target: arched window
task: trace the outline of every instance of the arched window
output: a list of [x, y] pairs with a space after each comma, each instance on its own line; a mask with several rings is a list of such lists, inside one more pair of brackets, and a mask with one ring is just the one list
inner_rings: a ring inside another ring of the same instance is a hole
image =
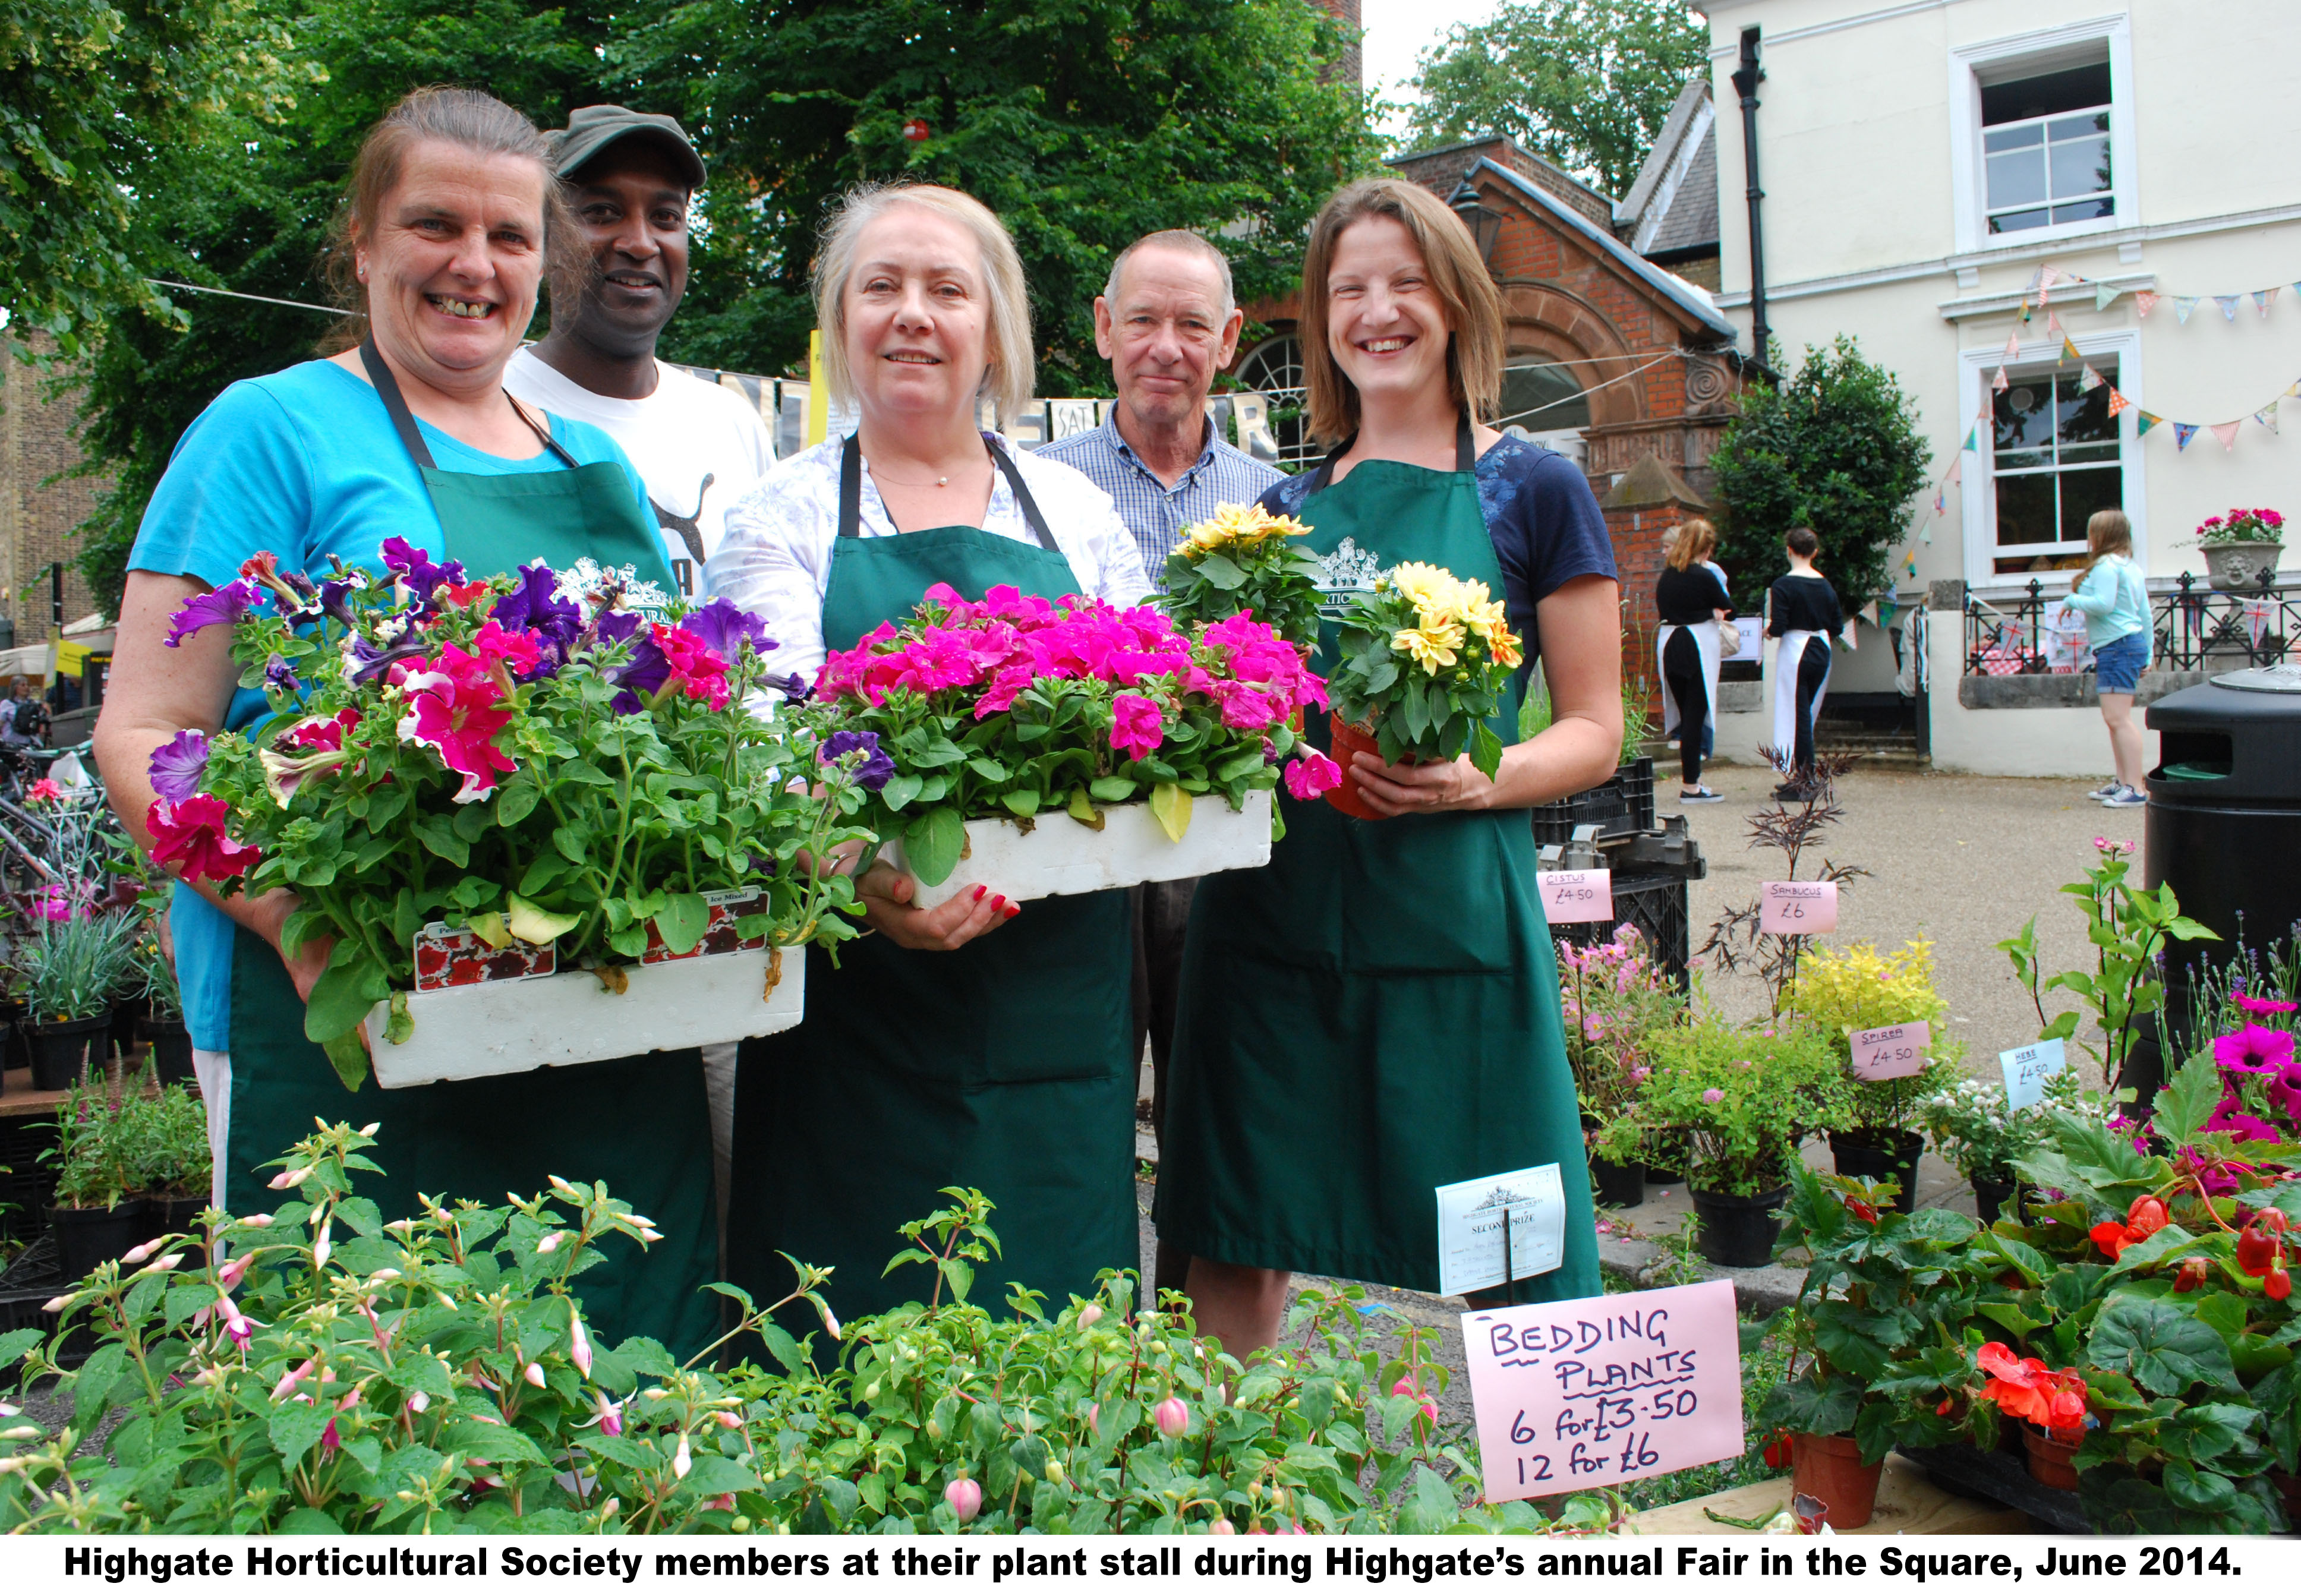
[[1235, 372], [1240, 386], [1268, 397], [1271, 405], [1270, 426], [1278, 446], [1280, 464], [1289, 470], [1297, 470], [1318, 458], [1318, 452], [1307, 439], [1304, 418], [1306, 402], [1305, 378], [1299, 341], [1293, 334], [1284, 334], [1268, 339], [1248, 353], [1239, 363]]
[[1495, 424], [1502, 429], [1518, 429], [1535, 438], [1560, 432], [1577, 432], [1590, 425], [1589, 402], [1571, 368], [1546, 357], [1530, 355], [1513, 355], [1504, 371], [1500, 414]]

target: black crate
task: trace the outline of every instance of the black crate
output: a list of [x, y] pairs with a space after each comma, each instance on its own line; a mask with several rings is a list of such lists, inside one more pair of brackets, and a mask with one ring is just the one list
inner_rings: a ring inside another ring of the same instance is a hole
[[[61, 1316], [43, 1311], [44, 1306], [66, 1289], [53, 1236], [44, 1234], [14, 1259], [0, 1279], [0, 1333], [35, 1328], [52, 1338], [59, 1324]], [[78, 1366], [94, 1349], [94, 1333], [82, 1320], [73, 1330], [58, 1361], [65, 1366]], [[0, 1370], [0, 1383], [12, 1383], [5, 1370]]]
[[1610, 940], [1624, 923], [1635, 927], [1683, 992], [1689, 990], [1690, 929], [1687, 882], [1683, 874], [1616, 875], [1611, 878], [1614, 914], [1608, 921], [1570, 923], [1552, 928], [1552, 934], [1560, 940], [1583, 948]]
[[1570, 842], [1576, 826], [1598, 824], [1602, 837], [1650, 830], [1656, 826], [1653, 757], [1643, 756], [1621, 766], [1607, 782], [1582, 793], [1531, 808], [1532, 823], [1537, 848]]
[[46, 1233], [45, 1210], [52, 1200], [58, 1172], [55, 1163], [40, 1161], [40, 1153], [54, 1148], [57, 1130], [53, 1114], [32, 1117], [0, 1117], [0, 1235], [26, 1242]]

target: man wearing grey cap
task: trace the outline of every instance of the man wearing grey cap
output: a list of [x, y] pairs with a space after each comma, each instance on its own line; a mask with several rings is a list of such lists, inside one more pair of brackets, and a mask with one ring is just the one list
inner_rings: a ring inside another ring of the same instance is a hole
[[687, 597], [700, 597], [704, 563], [718, 544], [725, 509], [749, 492], [774, 463], [773, 444], [758, 411], [738, 395], [656, 359], [657, 341], [679, 305], [689, 277], [689, 202], [705, 180], [705, 165], [679, 123], [670, 116], [598, 104], [574, 111], [565, 130], [554, 135], [554, 160], [593, 260], [583, 294], [572, 305], [553, 304], [550, 335], [515, 355], [504, 379], [509, 392], [549, 412], [595, 424], [616, 439], [644, 480], [674, 574]]
[[[550, 336], [514, 355], [504, 378], [508, 391], [554, 414], [597, 425], [619, 443], [645, 482], [673, 571], [685, 597], [701, 597], [705, 562], [721, 539], [725, 509], [749, 493], [774, 462], [772, 442], [757, 410], [736, 394], [656, 359], [657, 340], [679, 305], [689, 277], [689, 202], [705, 180], [705, 165], [678, 122], [668, 116], [599, 104], [578, 109], [554, 139], [554, 161], [592, 255], [584, 293], [573, 305], [553, 302]], [[703, 1049], [723, 1226], [728, 1190], [735, 1048], [730, 1045]]]

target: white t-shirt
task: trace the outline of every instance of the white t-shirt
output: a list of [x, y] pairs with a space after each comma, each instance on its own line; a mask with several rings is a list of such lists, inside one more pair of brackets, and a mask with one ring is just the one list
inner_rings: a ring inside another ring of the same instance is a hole
[[[834, 437], [782, 463], [757, 491], [729, 509], [726, 542], [711, 559], [710, 590], [763, 617], [780, 648], [769, 660], [776, 673], [797, 673], [811, 681], [826, 657], [820, 618], [837, 531], [843, 437]], [[1084, 594], [1129, 607], [1152, 594], [1137, 547], [1107, 493], [1077, 470], [1025, 451], [1008, 450]], [[995, 472], [983, 530], [1023, 541], [1035, 540], [1003, 472]], [[868, 472], [864, 472], [858, 500], [858, 533], [866, 539], [897, 534]], [[1003, 441], [984, 434], [992, 447]]]
[[750, 493], [775, 463], [771, 436], [757, 410], [738, 395], [659, 361], [657, 390], [642, 400], [603, 397], [581, 387], [540, 360], [531, 348], [522, 348], [511, 360], [503, 380], [507, 391], [555, 414], [595, 425], [616, 440], [642, 478], [681, 593], [690, 597], [709, 591], [703, 567], [724, 537], [726, 512]]

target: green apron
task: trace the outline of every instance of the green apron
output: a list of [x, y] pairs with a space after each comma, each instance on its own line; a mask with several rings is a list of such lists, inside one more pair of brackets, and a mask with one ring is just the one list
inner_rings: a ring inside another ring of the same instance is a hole
[[[646, 1249], [619, 1238], [603, 1248], [607, 1259], [579, 1276], [578, 1291], [598, 1337], [609, 1347], [632, 1334], [651, 1336], [684, 1357], [716, 1334], [717, 1299], [701, 1290], [715, 1275], [716, 1247], [710, 1126], [699, 1052], [694, 1049], [396, 1090], [347, 1092], [322, 1051], [304, 1037], [303, 1007], [278, 954], [244, 928], [237, 936], [231, 979], [231, 1085], [226, 1190], [228, 1206], [241, 1213], [272, 1206], [260, 1166], [312, 1131], [314, 1120], [381, 1123], [373, 1157], [388, 1173], [359, 1182], [389, 1217], [414, 1213], [417, 1192], [496, 1203], [547, 1190], [548, 1175], [606, 1182], [612, 1193], [656, 1222], [665, 1239]], [[670, 592], [672, 581], [657, 533], [643, 516], [626, 474], [613, 462], [578, 465], [542, 428], [537, 431], [568, 470], [488, 477], [438, 470], [389, 370], [368, 344], [362, 351], [371, 379], [423, 478], [445, 532], [445, 555], [476, 574], [506, 572], [540, 557], [560, 566], [589, 555], [605, 567], [628, 564]]]
[[[1557, 1300], [1601, 1291], [1577, 1097], [1565, 1052], [1553, 949], [1535, 891], [1532, 829], [1523, 809], [1352, 820], [1321, 799], [1300, 804], [1282, 795], [1286, 831], [1266, 869], [1208, 876], [1197, 890], [1184, 956], [1155, 1218], [1159, 1240], [1212, 1260], [1435, 1291], [1439, 1283], [1435, 1187], [1557, 1162], [1567, 1204], [1563, 1266], [1519, 1283], [1523, 1300]], [[1453, 473], [1377, 459], [1360, 464], [1337, 485], [1324, 465], [1300, 514], [1322, 556], [1350, 537], [1387, 567], [1410, 560], [1434, 564], [1501, 594], [1503, 578], [1481, 511], [1470, 431], [1463, 421]], [[1495, 731], [1513, 741], [1521, 681], [1514, 681]], [[1338, 658], [1337, 627], [1326, 622], [1322, 656]], [[1329, 741], [1323, 720], [1310, 729], [1314, 743]]]
[[[970, 1299], [1001, 1315], [1009, 1281], [1048, 1293], [1055, 1306], [1091, 1293], [1099, 1270], [1138, 1267], [1139, 1224], [1133, 1182], [1135, 1085], [1129, 926], [1125, 892], [1033, 900], [1012, 920], [953, 952], [909, 950], [879, 935], [843, 945], [837, 969], [820, 949], [808, 949], [807, 1019], [792, 1032], [742, 1044], [735, 1107], [728, 1255], [730, 1276], [761, 1302], [786, 1295], [794, 1274], [780, 1254], [836, 1269], [824, 1295], [843, 1319], [928, 1299], [933, 1274], [916, 1265], [882, 1277], [887, 1261], [905, 1246], [897, 1228], [947, 1205], [941, 1187], [974, 1186], [998, 1206], [990, 1219], [1002, 1253], [979, 1268]], [[1078, 590], [1075, 578], [1011, 461], [993, 448], [1038, 545], [958, 525], [871, 539], [859, 536], [860, 454], [851, 436], [843, 460], [841, 515], [821, 616], [826, 648], [847, 649], [883, 621], [903, 622], [937, 581], [974, 599], [1000, 583], [1053, 599]]]

